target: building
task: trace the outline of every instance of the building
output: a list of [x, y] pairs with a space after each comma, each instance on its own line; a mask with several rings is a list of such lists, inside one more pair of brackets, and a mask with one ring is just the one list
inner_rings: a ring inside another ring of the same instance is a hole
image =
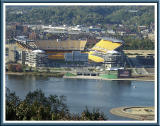
[[22, 43], [17, 42], [14, 44], [7, 44], [5, 45], [6, 47], [5, 46], [6, 50], [6, 58], [5, 56], [6, 60], [5, 58], [6, 63], [19, 63], [25, 65], [26, 63], [26, 53], [27, 51], [31, 51], [31, 49], [29, 49], [26, 45]]
[[28, 51], [26, 57], [26, 63], [28, 66], [35, 67], [44, 67], [48, 65], [48, 58], [46, 54], [45, 55], [45, 51], [41, 50], [35, 50], [33, 51]]
[[116, 33], [113, 29], [109, 29], [108, 28], [107, 33], [111, 35], [115, 35]]
[[5, 58], [6, 63], [10, 63], [11, 62], [15, 63], [19, 60], [19, 56], [18, 52], [22, 50], [18, 48], [16, 44], [6, 44], [6, 48], [5, 46], [6, 50], [5, 55], [6, 60]]
[[26, 59], [26, 51], [20, 50], [18, 51], [17, 52], [17, 56], [18, 54], [17, 59], [17, 63], [19, 63], [25, 65]]

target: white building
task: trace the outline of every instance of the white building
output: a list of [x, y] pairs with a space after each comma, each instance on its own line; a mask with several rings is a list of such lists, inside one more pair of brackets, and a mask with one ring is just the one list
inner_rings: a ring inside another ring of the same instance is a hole
[[40, 50], [36, 50], [32, 51], [29, 51], [26, 56], [26, 64], [28, 64], [28, 66], [35, 67], [43, 67], [47, 65], [48, 61], [48, 56], [46, 55], [44, 51]]

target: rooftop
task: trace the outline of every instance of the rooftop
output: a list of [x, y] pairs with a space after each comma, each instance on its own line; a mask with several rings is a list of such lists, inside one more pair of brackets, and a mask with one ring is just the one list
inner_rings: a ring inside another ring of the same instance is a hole
[[34, 50], [31, 52], [36, 53], [44, 53], [46, 51], [40, 50]]

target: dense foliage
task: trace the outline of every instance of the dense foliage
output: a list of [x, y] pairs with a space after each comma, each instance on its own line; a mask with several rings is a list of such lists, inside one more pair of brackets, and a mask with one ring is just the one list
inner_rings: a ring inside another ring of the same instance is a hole
[[148, 38], [142, 39], [144, 38], [141, 39], [139, 38], [125, 37], [123, 39], [125, 43], [124, 44], [124, 49], [127, 50], [154, 50], [154, 42], [153, 42], [149, 39]]
[[41, 90], [37, 90], [33, 92], [29, 92], [25, 98], [26, 99], [22, 100], [18, 97], [12, 92], [7, 88], [6, 91], [6, 120], [107, 120], [103, 113], [99, 112], [99, 110], [97, 109], [93, 109], [93, 111], [91, 113], [86, 106], [85, 110], [79, 115], [80, 114], [71, 114], [69, 111], [67, 106], [65, 102], [67, 97], [63, 96], [51, 95], [48, 97], [47, 98]]
[[[121, 24], [146, 25], [150, 25], [151, 21], [153, 24], [154, 20], [154, 7], [152, 6], [52, 6], [48, 7], [7, 7], [7, 19], [6, 17], [7, 22], [18, 22], [32, 24], [65, 24], [74, 25], [80, 24], [91, 25], [95, 25], [99, 24], [104, 27], [107, 26], [104, 24]], [[133, 11], [136, 10], [136, 12]]]

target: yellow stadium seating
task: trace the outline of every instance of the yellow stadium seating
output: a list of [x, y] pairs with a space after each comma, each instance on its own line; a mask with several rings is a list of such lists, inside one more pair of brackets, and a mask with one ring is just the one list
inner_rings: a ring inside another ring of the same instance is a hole
[[111, 41], [105, 40], [102, 39], [102, 40], [95, 45], [92, 49], [93, 50], [101, 51], [104, 52], [111, 51], [119, 47], [120, 45], [121, 47], [121, 43], [116, 43]]
[[64, 60], [64, 55], [49, 55], [48, 57], [49, 59], [60, 60]]
[[88, 59], [93, 61], [96, 62], [104, 62], [104, 59], [100, 57], [92, 55], [89, 54], [88, 57]]
[[[122, 45], [122, 43], [114, 42], [107, 40], [102, 40], [104, 39], [101, 40], [91, 49], [96, 51], [99, 52], [107, 53], [109, 51], [110, 51], [114, 50]], [[100, 57], [92, 55], [94, 54], [94, 51], [90, 51], [88, 54], [88, 59], [95, 62], [104, 62], [104, 59]]]

